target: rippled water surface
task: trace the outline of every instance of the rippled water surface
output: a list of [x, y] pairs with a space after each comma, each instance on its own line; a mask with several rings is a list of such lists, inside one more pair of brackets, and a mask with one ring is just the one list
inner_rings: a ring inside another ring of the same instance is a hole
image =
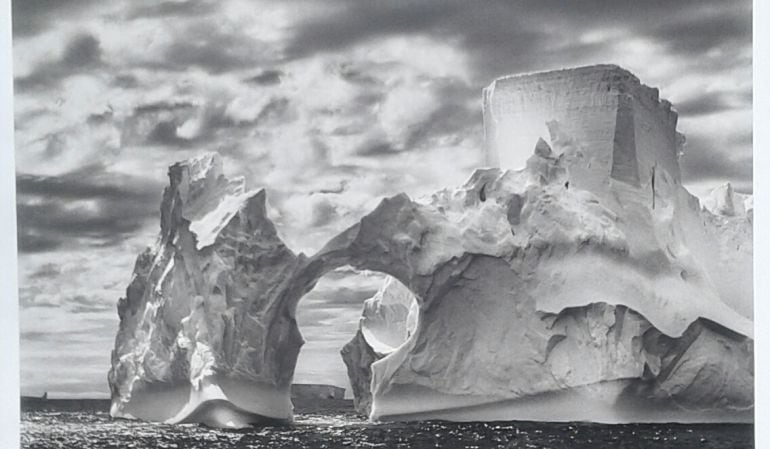
[[277, 448], [486, 448], [490, 447], [513, 448], [724, 448], [738, 449], [753, 447], [753, 426], [744, 424], [702, 425], [664, 424], [606, 425], [577, 423], [565, 424], [526, 422], [482, 423], [456, 423], [438, 422], [370, 424], [351, 413], [335, 411], [327, 413], [308, 413], [297, 415], [295, 425], [284, 427], [257, 428], [241, 431], [217, 430], [195, 425], [164, 425], [112, 419], [104, 412], [23, 412], [21, 427], [22, 447], [31, 448]]

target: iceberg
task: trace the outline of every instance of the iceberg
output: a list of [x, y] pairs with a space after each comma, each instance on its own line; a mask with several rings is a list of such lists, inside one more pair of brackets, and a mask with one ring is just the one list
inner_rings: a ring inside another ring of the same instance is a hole
[[477, 169], [464, 185], [414, 200], [404, 193], [383, 200], [376, 208], [313, 255], [295, 254], [281, 241], [266, 213], [266, 191], [247, 191], [243, 179], [229, 180], [223, 175], [221, 158], [215, 154], [172, 165], [161, 208], [161, 231], [157, 243], [139, 256], [125, 298], [118, 303], [120, 322], [109, 378], [112, 394], [112, 416], [176, 423], [197, 422], [225, 428], [292, 420], [290, 385], [303, 340], [295, 319], [297, 305], [323, 274], [342, 266], [381, 272], [391, 277], [364, 305], [358, 332], [342, 350], [358, 409], [373, 421], [441, 419], [464, 421], [517, 420], [629, 422], [749, 421], [753, 414], [752, 203], [727, 187], [702, 204], [682, 186], [678, 163], [684, 139], [676, 130], [676, 111], [632, 74], [616, 66], [603, 65], [501, 78], [484, 91], [485, 154], [490, 167]]
[[299, 260], [279, 239], [275, 228], [266, 216], [265, 191], [246, 192], [244, 179], [229, 180], [222, 174], [222, 159], [214, 153], [173, 165], [169, 170], [170, 184], [164, 192], [161, 207], [161, 230], [157, 243], [138, 256], [126, 296], [117, 303], [120, 320], [109, 378], [112, 395], [111, 416], [175, 423], [199, 422], [221, 427], [242, 427], [248, 424], [276, 420], [287, 420], [291, 418], [290, 385], [292, 371], [284, 366], [285, 361], [291, 362], [291, 353], [280, 354], [284, 347], [299, 347], [301, 339], [279, 298]]

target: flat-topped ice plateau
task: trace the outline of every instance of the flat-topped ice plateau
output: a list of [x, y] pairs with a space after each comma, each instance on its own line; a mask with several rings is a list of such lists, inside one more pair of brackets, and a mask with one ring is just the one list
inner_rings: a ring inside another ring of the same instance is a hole
[[211, 154], [171, 166], [162, 204], [160, 239], [138, 257], [130, 285], [118, 308], [121, 321], [109, 374], [113, 416], [174, 423], [199, 422], [222, 428], [292, 420], [290, 388], [302, 340], [295, 317], [297, 305], [323, 274], [342, 266], [382, 272], [391, 277], [375, 296], [365, 302], [359, 331], [342, 351], [359, 410], [374, 420], [517, 420], [631, 422], [749, 421], [753, 413], [752, 202], [728, 187], [717, 189], [703, 205], [681, 185], [678, 162], [683, 140], [676, 130], [676, 114], [657, 92], [620, 67], [604, 65], [501, 78], [484, 91], [487, 167], [476, 170], [464, 185], [415, 200], [404, 194], [384, 199], [378, 207], [311, 256], [293, 253], [281, 240], [266, 213], [266, 191], [247, 191], [243, 179], [227, 180], [219, 155]]

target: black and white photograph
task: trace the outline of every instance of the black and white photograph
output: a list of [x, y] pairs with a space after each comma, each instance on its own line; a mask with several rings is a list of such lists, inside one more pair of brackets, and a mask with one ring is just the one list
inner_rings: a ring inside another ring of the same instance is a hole
[[763, 372], [755, 367], [755, 256], [754, 235], [755, 87], [754, 6], [750, 0], [489, 0], [11, 0], [9, 5], [12, 66], [12, 197], [17, 288], [18, 384], [9, 389], [18, 402], [17, 442], [27, 449], [170, 448], [540, 448], [755, 448], [756, 384]]

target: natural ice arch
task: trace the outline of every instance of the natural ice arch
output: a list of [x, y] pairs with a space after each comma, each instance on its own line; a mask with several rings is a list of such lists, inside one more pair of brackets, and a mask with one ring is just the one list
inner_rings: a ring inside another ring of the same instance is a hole
[[161, 209], [161, 230], [158, 242], [139, 256], [125, 298], [119, 301], [118, 310], [121, 320], [109, 375], [112, 399], [111, 415], [177, 423], [193, 419], [216, 426], [237, 427], [267, 420], [291, 420], [290, 386], [302, 340], [295, 318], [297, 304], [324, 274], [346, 264], [360, 270], [378, 271], [394, 277], [411, 290], [420, 306], [438, 296], [452, 283], [454, 270], [466, 262], [458, 236], [436, 225], [439, 214], [413, 202], [404, 194], [384, 200], [375, 210], [328, 243], [321, 251], [311, 257], [294, 254], [281, 240], [267, 215], [265, 191], [246, 192], [243, 179], [228, 180], [222, 173], [222, 160], [214, 154], [172, 165], [169, 170], [170, 185], [165, 189]]
[[[378, 207], [359, 222], [334, 238], [312, 257], [298, 255], [297, 266], [283, 291], [276, 301], [284, 306], [290, 319], [288, 327], [274, 327], [266, 338], [277, 344], [266, 364], [283, 367], [276, 386], [283, 389], [290, 385], [303, 340], [296, 322], [295, 315], [298, 304], [314, 287], [322, 276], [340, 267], [348, 266], [361, 271], [374, 271], [386, 274], [398, 281], [389, 283], [408, 290], [410, 306], [411, 333], [416, 334], [420, 311], [453, 287], [472, 257], [462, 247], [460, 235], [452, 232], [455, 228], [439, 225], [447, 219], [412, 201], [408, 196], [401, 194], [382, 201]], [[379, 358], [387, 354], [408, 351], [408, 347], [402, 344], [380, 353]], [[356, 395], [357, 401], [371, 393], [367, 389], [360, 389]], [[370, 340], [375, 337], [365, 326], [361, 333], [368, 332]], [[353, 384], [358, 380], [351, 378]]]
[[375, 294], [387, 276], [378, 272], [362, 272], [349, 267], [343, 267], [327, 274], [320, 279], [313, 290], [306, 295], [298, 304], [296, 311], [296, 319], [305, 342], [299, 354], [293, 382], [298, 383], [327, 384], [346, 388], [345, 394], [347, 398], [352, 398], [346, 367], [342, 358], [336, 355], [344, 345], [359, 329], [362, 305]]
[[[353, 389], [348, 388], [357, 402], [362, 394], [369, 395], [369, 385], [365, 385], [365, 391], [356, 388], [358, 379], [350, 373], [349, 360], [345, 359], [343, 348], [350, 339], [359, 333], [364, 333], [367, 344], [372, 346], [380, 358], [396, 350], [415, 329], [419, 306], [413, 293], [398, 280], [381, 272], [358, 270], [349, 265], [340, 269], [331, 271], [321, 277], [309, 292], [300, 299], [295, 310], [295, 318], [304, 343], [298, 352], [292, 382], [320, 382], [338, 385], [347, 385], [352, 382]], [[392, 295], [393, 290], [400, 292], [398, 296]], [[314, 376], [309, 376], [308, 369], [312, 370]], [[334, 352], [343, 352], [341, 357]]]
[[[299, 301], [296, 312], [297, 323], [305, 341], [299, 353], [294, 375], [294, 382], [320, 382], [338, 385], [348, 385], [357, 409], [367, 416], [370, 409], [371, 391], [371, 364], [396, 351], [416, 330], [419, 306], [412, 292], [395, 278], [376, 272], [355, 270], [348, 266], [323, 276], [313, 290]], [[370, 356], [358, 353], [353, 342], [361, 341]], [[339, 351], [342, 356], [338, 359], [330, 351]]]

